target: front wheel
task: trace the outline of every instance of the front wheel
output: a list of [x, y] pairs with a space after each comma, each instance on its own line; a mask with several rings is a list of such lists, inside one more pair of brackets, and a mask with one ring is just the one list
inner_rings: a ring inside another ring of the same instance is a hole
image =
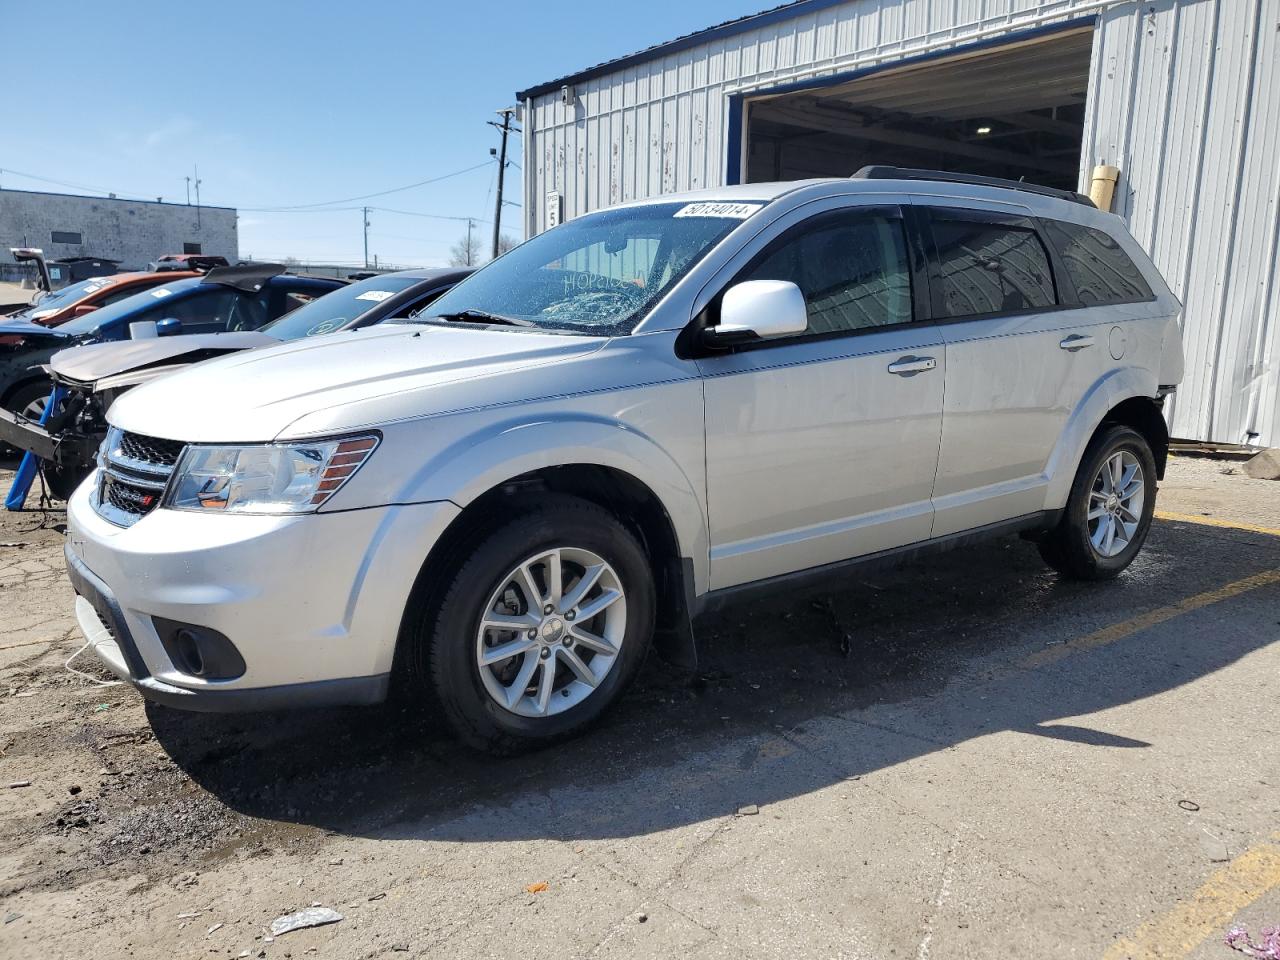
[[1065, 576], [1086, 580], [1101, 580], [1115, 577], [1131, 563], [1144, 543], [1153, 518], [1156, 489], [1156, 470], [1151, 448], [1143, 436], [1128, 426], [1116, 425], [1103, 429], [1089, 445], [1075, 478], [1064, 513], [1059, 525], [1039, 542], [1040, 552], [1047, 563]]
[[482, 536], [445, 593], [426, 644], [430, 683], [452, 729], [467, 744], [493, 753], [510, 753], [558, 740], [586, 730], [618, 700], [637, 673], [649, 647], [653, 630], [655, 597], [651, 565], [636, 538], [606, 510], [576, 498], [552, 495]]

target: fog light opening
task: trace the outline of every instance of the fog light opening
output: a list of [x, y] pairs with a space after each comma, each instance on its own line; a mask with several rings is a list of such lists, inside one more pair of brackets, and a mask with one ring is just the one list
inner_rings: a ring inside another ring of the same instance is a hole
[[197, 636], [192, 630], [183, 629], [178, 631], [175, 637], [176, 648], [183, 662], [184, 671], [196, 676], [202, 676], [204, 672], [204, 663]]

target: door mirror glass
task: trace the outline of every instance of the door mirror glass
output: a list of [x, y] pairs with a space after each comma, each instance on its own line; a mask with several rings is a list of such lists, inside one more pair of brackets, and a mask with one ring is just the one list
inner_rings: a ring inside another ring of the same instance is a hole
[[722, 348], [761, 340], [800, 335], [806, 332], [808, 320], [805, 298], [799, 287], [794, 282], [778, 280], [749, 280], [734, 285], [725, 292], [721, 302], [719, 323], [702, 331], [704, 344], [713, 348]]
[[170, 317], [159, 320], [156, 324], [156, 336], [166, 336], [177, 335], [182, 332], [182, 322], [179, 318]]

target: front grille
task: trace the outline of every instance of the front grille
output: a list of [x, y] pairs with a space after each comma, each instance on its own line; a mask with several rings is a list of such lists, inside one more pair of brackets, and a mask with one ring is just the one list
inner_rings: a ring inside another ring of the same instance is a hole
[[110, 522], [120, 526], [129, 526], [159, 506], [171, 475], [185, 444], [177, 441], [155, 438], [110, 428], [99, 454], [100, 475], [95, 506], [98, 513]]
[[122, 455], [132, 460], [173, 467], [185, 446], [182, 442], [156, 438], [134, 433], [121, 432], [119, 443], [119, 450]]

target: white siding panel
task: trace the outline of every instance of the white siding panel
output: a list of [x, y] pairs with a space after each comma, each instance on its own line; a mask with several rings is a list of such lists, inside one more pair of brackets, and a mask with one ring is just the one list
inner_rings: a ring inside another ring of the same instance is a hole
[[1280, 445], [1280, 162], [1280, 0], [853, 0], [716, 38], [671, 54], [656, 50], [653, 58], [577, 84], [577, 104], [565, 109], [557, 92], [539, 96], [529, 107], [528, 155], [537, 159], [526, 176], [526, 207], [530, 234], [544, 227], [546, 192], [562, 192], [566, 219], [616, 202], [724, 183], [731, 95], [758, 95], [778, 84], [820, 78], [1085, 15], [1098, 15], [1082, 154], [1081, 186], [1096, 163], [1116, 164], [1122, 171], [1115, 207], [1183, 300], [1187, 377], [1169, 410], [1174, 434], [1183, 437]]

